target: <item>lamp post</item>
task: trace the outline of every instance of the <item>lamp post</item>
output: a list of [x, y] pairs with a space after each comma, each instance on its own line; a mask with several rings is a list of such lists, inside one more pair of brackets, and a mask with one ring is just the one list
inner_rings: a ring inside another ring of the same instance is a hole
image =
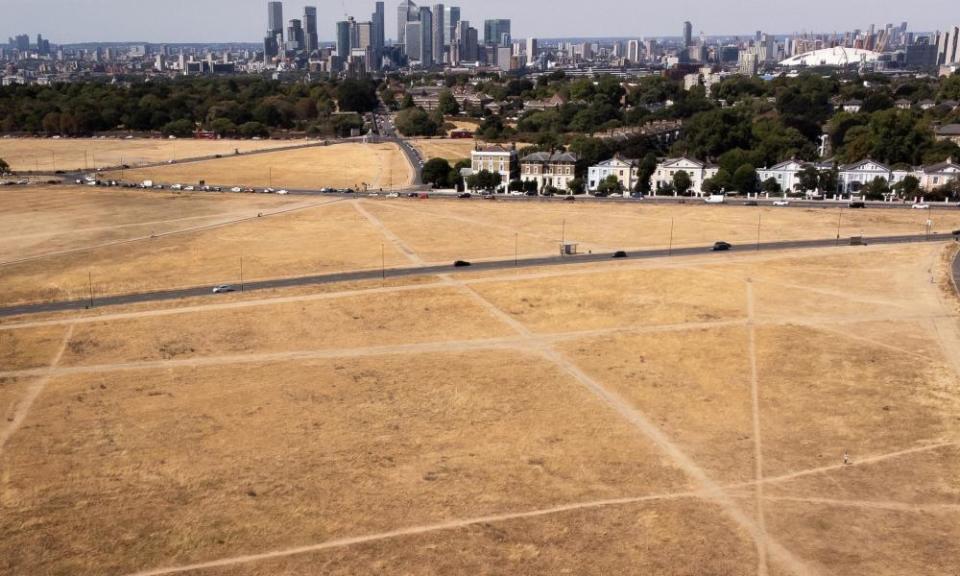
[[843, 211], [843, 209], [841, 206], [838, 219], [837, 233], [836, 236], [836, 243], [838, 247], [840, 244], [841, 227]]
[[758, 216], [757, 236], [756, 249], [758, 252], [760, 249], [761, 230], [762, 218], [762, 212]]
[[674, 231], [674, 225], [675, 219], [671, 218], [670, 234], [669, 241], [668, 256], [672, 256], [672, 251]]

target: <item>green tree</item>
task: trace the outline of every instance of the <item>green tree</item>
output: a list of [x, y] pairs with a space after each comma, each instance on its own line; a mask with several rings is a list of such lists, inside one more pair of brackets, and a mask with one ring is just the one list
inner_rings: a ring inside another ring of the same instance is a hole
[[710, 195], [714, 195], [722, 193], [723, 189], [721, 185], [713, 178], [705, 179], [701, 187], [701, 191], [706, 194]]
[[839, 170], [836, 168], [828, 168], [830, 169], [821, 170], [818, 175], [818, 189], [823, 192], [833, 192], [837, 191], [839, 183]]
[[167, 136], [184, 137], [188, 137], [193, 134], [195, 126], [191, 120], [183, 119], [170, 122], [165, 125], [162, 130], [163, 134]]
[[605, 197], [614, 194], [618, 194], [622, 193], [624, 189], [622, 184], [616, 175], [610, 175], [600, 182], [597, 187], [596, 196]]
[[743, 194], [754, 193], [758, 191], [759, 184], [759, 180], [756, 169], [751, 164], [744, 164], [737, 169], [732, 178], [732, 186], [738, 192]]
[[644, 194], [649, 194], [651, 190], [651, 179], [656, 170], [657, 164], [657, 157], [653, 152], [647, 154], [641, 162], [638, 168], [638, 175], [637, 192]]
[[918, 196], [920, 192], [920, 183], [919, 179], [912, 175], [908, 175], [893, 186], [893, 190], [902, 198], [912, 198]]
[[0, 157], [0, 174], [5, 174], [9, 172], [10, 172], [10, 167], [8, 163]]
[[210, 123], [210, 129], [218, 135], [222, 137], [235, 135], [237, 129], [236, 125], [229, 119], [221, 117], [222, 118], [217, 118]]
[[425, 163], [421, 171], [422, 178], [423, 182], [431, 185], [435, 188], [443, 188], [451, 186], [450, 177], [452, 169], [448, 161], [442, 158], [433, 158]]
[[888, 193], [890, 190], [888, 182], [885, 178], [879, 176], [867, 184], [863, 189], [863, 193], [867, 199], [875, 200], [879, 200], [883, 199], [884, 194]]
[[336, 93], [336, 97], [340, 111], [347, 111], [351, 112], [364, 113], [372, 111], [377, 108], [379, 103], [376, 92], [376, 86], [372, 81], [348, 79], [343, 81], [337, 86]]
[[444, 90], [440, 95], [438, 101], [438, 110], [445, 115], [457, 115], [460, 111], [460, 107], [457, 101], [449, 90]]
[[801, 192], [811, 192], [817, 190], [820, 182], [820, 174], [814, 166], [807, 166], [798, 172], [798, 184]]
[[761, 186], [763, 191], [769, 194], [780, 194], [783, 192], [782, 188], [780, 184], [774, 177], [767, 178], [769, 179], [764, 180]]
[[585, 184], [583, 179], [578, 177], [573, 179], [568, 182], [567, 188], [570, 193], [575, 195], [579, 195], [585, 193]]
[[414, 99], [410, 93], [405, 93], [404, 97], [399, 106], [401, 110], [412, 108], [416, 106]]
[[247, 122], [238, 127], [238, 131], [239, 135], [244, 138], [265, 137], [269, 137], [269, 130], [263, 125], [258, 122]]
[[416, 107], [404, 109], [397, 114], [395, 122], [396, 128], [405, 136], [433, 136], [437, 134], [440, 128], [435, 120], [425, 111], [422, 108]]
[[674, 174], [672, 184], [675, 191], [682, 196], [687, 194], [693, 184], [690, 176], [686, 171], [680, 170]]

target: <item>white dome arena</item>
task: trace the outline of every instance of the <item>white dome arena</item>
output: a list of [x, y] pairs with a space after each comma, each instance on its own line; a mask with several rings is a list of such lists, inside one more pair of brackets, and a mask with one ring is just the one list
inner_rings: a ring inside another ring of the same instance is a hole
[[781, 62], [780, 66], [793, 67], [833, 66], [838, 67], [875, 62], [879, 59], [880, 54], [876, 52], [862, 49], [839, 47], [833, 47], [814, 51], [792, 57]]

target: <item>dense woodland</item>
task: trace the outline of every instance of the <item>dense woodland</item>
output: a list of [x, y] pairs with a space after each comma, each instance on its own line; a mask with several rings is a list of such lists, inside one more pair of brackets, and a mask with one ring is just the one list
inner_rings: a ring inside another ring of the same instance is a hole
[[360, 113], [368, 112], [377, 106], [376, 84], [370, 81], [348, 80], [337, 83], [291, 84], [252, 78], [185, 78], [172, 81], [134, 81], [130, 83], [74, 83], [49, 86], [13, 86], [0, 88], [0, 130], [6, 133], [22, 133], [73, 136], [84, 136], [99, 132], [122, 130], [162, 133], [166, 135], [189, 136], [199, 127], [214, 131], [223, 136], [262, 137], [277, 129], [296, 130], [319, 135], [344, 135], [363, 125]]

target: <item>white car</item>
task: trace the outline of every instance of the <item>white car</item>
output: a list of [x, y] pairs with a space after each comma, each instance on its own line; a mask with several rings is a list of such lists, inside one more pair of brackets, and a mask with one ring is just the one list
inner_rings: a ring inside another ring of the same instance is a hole
[[524, 193], [520, 191], [512, 191], [508, 193], [510, 194], [508, 195], [515, 196], [524, 196]]
[[387, 198], [399, 198], [399, 194], [397, 193], [391, 193], [386, 195]]
[[186, 187], [182, 189], [185, 191], [194, 191], [196, 187], [192, 186], [186, 186]]
[[290, 193], [286, 190], [280, 190], [276, 192], [276, 194], [281, 195], [287, 195]]
[[919, 210], [927, 210], [931, 209], [929, 204], [921, 203], [916, 203], [912, 205], [912, 209]]
[[785, 207], [790, 205], [790, 202], [787, 200], [778, 200], [773, 202], [773, 206], [781, 207]]
[[232, 189], [231, 187], [231, 192], [237, 193], [242, 192], [242, 188], [238, 187], [233, 187]]
[[183, 188], [183, 186], [179, 184], [173, 184], [175, 185], [171, 185], [170, 188], [172, 190], [182, 190]]
[[213, 293], [216, 294], [236, 292], [236, 288], [231, 285], [220, 285], [213, 288]]

